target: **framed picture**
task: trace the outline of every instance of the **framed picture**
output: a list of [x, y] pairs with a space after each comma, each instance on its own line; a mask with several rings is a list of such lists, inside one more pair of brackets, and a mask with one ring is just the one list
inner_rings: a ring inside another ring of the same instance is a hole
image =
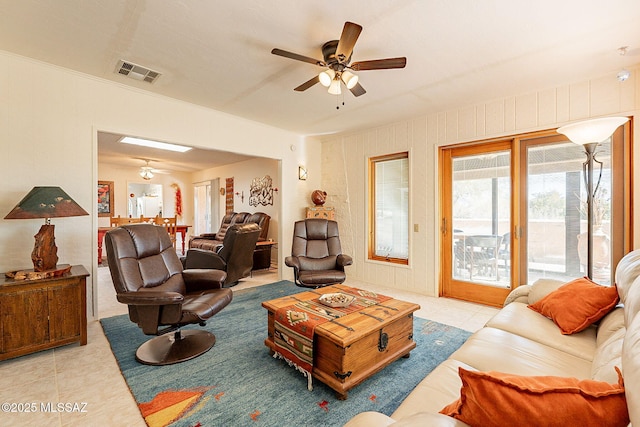
[[98, 217], [108, 217], [113, 216], [114, 210], [114, 181], [98, 181], [97, 193], [98, 197], [97, 199], [98, 207]]

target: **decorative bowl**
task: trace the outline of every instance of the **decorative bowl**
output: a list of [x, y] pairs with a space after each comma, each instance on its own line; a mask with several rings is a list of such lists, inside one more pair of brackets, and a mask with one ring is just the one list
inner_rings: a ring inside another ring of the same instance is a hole
[[339, 307], [347, 307], [355, 300], [354, 296], [341, 293], [329, 293], [323, 295], [319, 297], [319, 301], [323, 304], [334, 308]]

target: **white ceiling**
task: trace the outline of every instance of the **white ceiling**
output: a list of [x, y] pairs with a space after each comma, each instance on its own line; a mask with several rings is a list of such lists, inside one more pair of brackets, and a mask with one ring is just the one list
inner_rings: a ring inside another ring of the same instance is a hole
[[[612, 80], [619, 69], [640, 63], [640, 0], [371, 0], [351, 1], [249, 0], [233, 1], [211, 0], [136, 1], [114, 0], [0, 0], [0, 49], [211, 108], [304, 135], [326, 134], [366, 128], [408, 117], [455, 108], [510, 95], [527, 93], [610, 73]], [[322, 60], [321, 44], [340, 36], [345, 20], [363, 25], [351, 62], [399, 56], [407, 56], [406, 69], [359, 72], [360, 82], [368, 93], [357, 98], [345, 91], [343, 107], [336, 109], [338, 99], [318, 84], [303, 93], [292, 90], [321, 71], [320, 67], [270, 54], [275, 47]], [[154, 84], [133, 80], [114, 73], [120, 58], [163, 73]], [[618, 47], [631, 46], [625, 56], [618, 55]]]
[[147, 159], [151, 168], [157, 169], [160, 173], [183, 172], [189, 173], [248, 160], [254, 158], [249, 156], [216, 150], [193, 149], [179, 155], [174, 152], [121, 143], [120, 140], [123, 135], [98, 131], [98, 155], [100, 163], [107, 163], [129, 167], [145, 167]]

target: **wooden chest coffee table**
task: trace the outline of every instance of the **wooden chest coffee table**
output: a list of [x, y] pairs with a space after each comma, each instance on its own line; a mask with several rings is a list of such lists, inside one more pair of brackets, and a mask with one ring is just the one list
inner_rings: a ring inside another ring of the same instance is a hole
[[[410, 352], [417, 345], [413, 339], [413, 313], [421, 307], [419, 305], [394, 299], [390, 299], [379, 304], [370, 306], [316, 326], [313, 341], [313, 363], [312, 376], [335, 390], [338, 399], [343, 400], [347, 398], [348, 391], [399, 358], [408, 357]], [[316, 300], [323, 294], [336, 293], [349, 288], [343, 285], [334, 285], [263, 302], [262, 306], [268, 310], [268, 336], [264, 344], [274, 353], [277, 349], [274, 338], [275, 328], [275, 314], [279, 308], [290, 306], [298, 302]]]

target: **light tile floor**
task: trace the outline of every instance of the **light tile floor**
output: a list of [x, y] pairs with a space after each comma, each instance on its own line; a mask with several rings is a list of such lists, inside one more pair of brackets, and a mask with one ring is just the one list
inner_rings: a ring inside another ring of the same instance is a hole
[[[0, 414], [0, 426], [111, 426], [146, 427], [145, 423], [123, 378], [99, 322], [94, 320], [88, 322], [88, 343], [85, 347], [76, 344], [0, 362], [0, 403], [14, 404], [12, 409], [19, 409], [21, 413], [7, 412], [4, 405]], [[472, 331], [480, 329], [497, 310], [490, 307], [444, 298], [434, 298], [350, 280], [345, 284], [368, 289], [400, 299], [418, 303], [421, 307], [416, 316], [436, 321]], [[108, 268], [98, 268], [99, 316], [104, 317], [127, 313], [127, 307], [116, 300]], [[274, 270], [255, 272], [251, 278], [244, 279], [231, 289], [235, 291], [278, 281], [277, 274]], [[49, 403], [55, 408], [58, 403], [70, 404], [71, 412], [59, 411], [43, 411]]]

